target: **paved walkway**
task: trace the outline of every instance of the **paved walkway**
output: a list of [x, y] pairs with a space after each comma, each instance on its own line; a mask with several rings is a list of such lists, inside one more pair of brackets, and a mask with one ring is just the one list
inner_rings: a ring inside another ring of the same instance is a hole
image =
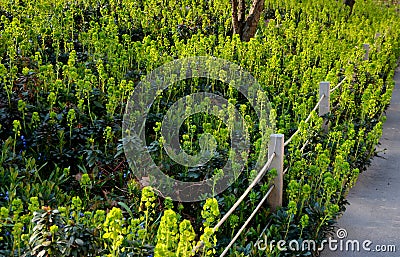
[[[365, 257], [399, 257], [400, 255], [400, 67], [398, 67], [395, 76], [396, 86], [391, 100], [391, 104], [387, 111], [387, 120], [383, 127], [383, 133], [378, 150], [382, 150], [386, 148], [386, 152], [378, 154], [384, 158], [375, 157], [367, 171], [361, 173], [355, 186], [351, 189], [347, 199], [350, 204], [344, 214], [338, 221], [337, 227], [347, 231], [347, 236], [343, 241], [343, 251], [338, 250], [334, 251], [329, 250], [326, 244], [324, 252], [319, 256], [324, 257]], [[397, 252], [384, 252], [372, 251], [368, 252], [363, 249], [362, 244], [364, 240], [369, 240], [373, 243], [368, 247], [374, 250], [379, 245], [389, 245], [395, 245]], [[358, 240], [360, 243], [360, 252], [345, 251], [345, 247], [346, 240]], [[332, 239], [338, 239], [336, 235]]]

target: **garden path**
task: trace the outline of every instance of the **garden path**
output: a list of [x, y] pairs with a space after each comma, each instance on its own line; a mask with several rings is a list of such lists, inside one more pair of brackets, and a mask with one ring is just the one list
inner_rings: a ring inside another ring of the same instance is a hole
[[[357, 183], [349, 192], [347, 199], [350, 204], [343, 215], [338, 221], [336, 229], [345, 229], [347, 232], [347, 237], [343, 239], [343, 251], [340, 251], [340, 246], [338, 243], [339, 250], [332, 251], [327, 244], [320, 256], [323, 257], [367, 257], [371, 256], [376, 257], [396, 257], [400, 256], [400, 66], [396, 69], [395, 79], [396, 83], [390, 105], [387, 111], [387, 119], [383, 127], [383, 135], [380, 141], [381, 145], [378, 146], [378, 151], [385, 151], [378, 154], [383, 158], [377, 157], [374, 158], [370, 167], [364, 172], [360, 174]], [[368, 247], [374, 250], [376, 245], [395, 245], [397, 252], [382, 252], [372, 251], [368, 252], [362, 249], [363, 240], [369, 240], [373, 243]], [[358, 240], [360, 243], [360, 252], [346, 251], [346, 240]], [[338, 239], [336, 234], [333, 239]]]

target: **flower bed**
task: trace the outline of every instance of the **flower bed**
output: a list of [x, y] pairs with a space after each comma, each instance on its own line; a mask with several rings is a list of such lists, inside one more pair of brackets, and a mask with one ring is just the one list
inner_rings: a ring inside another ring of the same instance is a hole
[[[269, 224], [265, 232], [271, 240], [315, 240], [319, 243], [332, 228], [334, 218], [345, 210], [345, 195], [374, 156], [394, 84], [392, 80], [397, 59], [400, 53], [400, 19], [394, 8], [379, 5], [370, 0], [355, 6], [351, 17], [347, 7], [335, 1], [266, 1], [264, 15], [254, 39], [244, 43], [231, 32], [230, 7], [229, 1], [95, 1], [21, 1], [17, 3], [0, 0], [0, 185], [0, 256], [191, 256], [191, 250], [202, 240], [205, 247], [197, 247], [199, 256], [221, 253], [234, 234], [233, 230], [244, 222], [268, 189], [273, 173], [268, 174], [223, 226], [215, 233], [211, 230], [218, 220], [237, 200], [258, 172], [255, 165], [259, 155], [266, 155], [266, 145], [261, 141], [274, 130], [288, 137], [299, 127], [300, 132], [285, 149], [285, 160], [284, 207], [274, 214], [265, 205], [231, 250], [231, 256], [265, 256], [265, 250], [271, 256], [310, 256], [317, 251], [281, 252], [276, 248], [259, 251], [254, 245], [265, 226]], [[134, 177], [126, 161], [121, 140], [124, 108], [133, 90], [142, 77], [161, 65], [186, 56], [213, 56], [236, 63], [251, 73], [261, 85], [271, 103], [271, 113], [268, 119], [259, 121], [253, 107], [235, 88], [220, 81], [186, 80], [161, 93], [153, 103], [146, 125], [146, 141], [153, 159], [168, 175], [182, 181], [199, 181], [217, 174], [229, 157], [230, 137], [228, 127], [212, 114], [196, 114], [185, 120], [180, 130], [181, 146], [189, 155], [198, 153], [200, 136], [208, 132], [216, 138], [217, 150], [212, 162], [198, 168], [182, 167], [173, 162], [162, 148], [164, 142], [160, 132], [163, 116], [171, 105], [183, 96], [198, 92], [213, 92], [225, 98], [243, 115], [248, 126], [251, 146], [248, 160], [239, 178], [223, 193], [200, 203], [180, 203], [161, 198]], [[331, 94], [332, 110], [325, 118], [330, 122], [329, 133], [322, 130], [323, 119], [313, 112], [309, 123], [303, 123], [318, 100], [318, 83], [329, 80], [334, 86], [344, 79], [344, 84]], [[369, 60], [364, 60], [363, 43], [370, 44]]]

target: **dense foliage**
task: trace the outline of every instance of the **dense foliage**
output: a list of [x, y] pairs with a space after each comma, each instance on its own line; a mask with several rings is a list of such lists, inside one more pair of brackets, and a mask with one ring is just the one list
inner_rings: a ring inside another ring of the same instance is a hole
[[[269, 174], [215, 234], [212, 229], [220, 216], [232, 206], [255, 175], [254, 164], [259, 154], [266, 154], [266, 149], [260, 139], [274, 129], [288, 137], [299, 127], [301, 131], [285, 149], [285, 184], [284, 207], [274, 214], [265, 205], [230, 252], [231, 256], [266, 255], [253, 246], [264, 229], [269, 239], [322, 240], [331, 229], [334, 218], [344, 210], [345, 196], [375, 152], [375, 147], [381, 135], [384, 111], [389, 103], [394, 84], [392, 80], [397, 59], [400, 53], [400, 19], [393, 7], [383, 6], [369, 0], [355, 5], [352, 16], [341, 1], [266, 1], [264, 15], [254, 39], [244, 43], [232, 32], [230, 2], [226, 0], [132, 1], [78, 0], [0, 1], [0, 256], [188, 256], [201, 239], [204, 243], [197, 254], [210, 256], [220, 253], [268, 189], [273, 173]], [[266, 120], [257, 120], [253, 110], [240, 93], [221, 82], [185, 81], [162, 93], [155, 102], [146, 127], [149, 150], [164, 172], [180, 180], [191, 181], [201, 180], [217, 173], [227, 158], [229, 147], [229, 132], [219, 119], [211, 115], [196, 115], [186, 120], [180, 131], [183, 147], [189, 154], [198, 152], [198, 138], [203, 132], [211, 133], [217, 138], [218, 152], [213, 162], [202, 168], [183, 168], [174, 164], [162, 149], [163, 138], [158, 133], [163, 114], [179, 98], [197, 91], [216, 92], [234, 104], [249, 123], [252, 147], [249, 160], [240, 178], [226, 191], [201, 203], [176, 203], [161, 198], [134, 178], [128, 167], [121, 143], [121, 122], [126, 102], [141, 77], [160, 65], [183, 56], [217, 56], [236, 63], [251, 73], [263, 87], [273, 108], [270, 127], [263, 126]], [[331, 122], [328, 134], [322, 128], [323, 119], [314, 112], [309, 123], [303, 122], [318, 100], [318, 85], [320, 81], [330, 81], [334, 86], [344, 78], [344, 84], [332, 93], [332, 112], [325, 117]], [[272, 256], [312, 255], [316, 252], [279, 252], [277, 248], [265, 249]], [[370, 44], [369, 60], [363, 61], [363, 43]]]

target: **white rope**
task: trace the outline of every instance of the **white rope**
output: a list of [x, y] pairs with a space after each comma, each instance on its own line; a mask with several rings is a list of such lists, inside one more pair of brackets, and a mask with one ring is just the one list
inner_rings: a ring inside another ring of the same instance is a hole
[[[251, 190], [258, 182], [263, 176], [266, 171], [269, 167], [271, 165], [272, 161], [276, 155], [275, 151], [270, 157], [267, 162], [263, 167], [255, 178], [242, 195], [235, 203], [230, 209], [223, 217], [213, 229], [215, 233], [218, 229], [228, 218], [244, 199], [249, 193]], [[200, 242], [191, 252], [195, 252], [204, 245], [204, 241], [200, 241]]]
[[270, 219], [269, 221], [262, 231], [259, 236], [260, 239], [265, 232], [271, 223], [272, 220]]
[[275, 151], [271, 156], [268, 161], [261, 170], [253, 181], [242, 195], [231, 208], [224, 216], [214, 228], [215, 231], [220, 227], [233, 212], [239, 205], [253, 188], [259, 181], [263, 176], [265, 172], [269, 167], [271, 165], [272, 161], [276, 154]]
[[309, 140], [306, 140], [306, 141], [301, 148], [300, 151], [303, 152], [305, 148], [309, 143]]
[[330, 94], [331, 93], [341, 86], [342, 84], [346, 79], [346, 76], [343, 80], [342, 78], [342, 82], [341, 80], [335, 87], [330, 90]]
[[[318, 102], [311, 112], [310, 112], [308, 116], [304, 122], [307, 123], [311, 118], [312, 113], [318, 108], [322, 101], [325, 96], [326, 95], [322, 95]], [[292, 140], [299, 132], [301, 130], [297, 129], [292, 135], [284, 144], [284, 146], [287, 146]]]
[[283, 171], [283, 175], [288, 171], [289, 167], [288, 167]]
[[240, 229], [235, 236], [228, 245], [225, 249], [220, 256], [221, 257], [225, 256], [226, 254], [237, 239], [241, 234], [246, 227], [250, 222], [254, 216], [258, 211], [266, 200], [269, 195], [274, 187], [274, 185], [272, 185], [266, 194], [253, 211], [249, 217]]

